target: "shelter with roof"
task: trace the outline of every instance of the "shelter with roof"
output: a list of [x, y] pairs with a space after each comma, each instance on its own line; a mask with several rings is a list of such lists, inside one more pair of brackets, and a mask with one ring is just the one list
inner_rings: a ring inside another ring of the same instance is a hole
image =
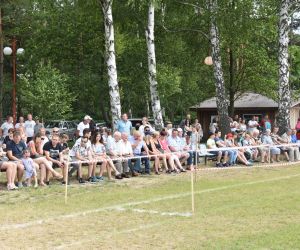
[[[234, 103], [235, 111], [235, 115], [237, 114], [242, 117], [248, 120], [254, 115], [258, 116], [261, 119], [264, 115], [268, 114], [272, 122], [274, 122], [276, 115], [278, 111], [278, 103], [272, 99], [266, 96], [257, 93], [247, 92], [236, 99]], [[217, 112], [216, 97], [213, 97], [189, 108], [192, 111], [197, 111], [197, 117], [202, 126], [205, 138], [206, 138], [209, 130], [209, 126], [213, 118], [217, 117]], [[300, 105], [300, 98], [299, 100], [292, 102], [291, 113], [291, 128], [294, 128], [299, 117]]]

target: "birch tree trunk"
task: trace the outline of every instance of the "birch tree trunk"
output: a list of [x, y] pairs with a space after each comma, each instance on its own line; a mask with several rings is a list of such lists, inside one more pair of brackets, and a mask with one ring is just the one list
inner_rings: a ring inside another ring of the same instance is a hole
[[115, 53], [114, 31], [112, 11], [112, 4], [113, 0], [99, 0], [101, 6], [103, 11], [104, 17], [105, 32], [106, 56], [106, 61], [108, 72], [109, 93], [110, 97], [110, 101], [112, 120], [112, 125], [115, 129], [117, 121], [121, 118], [121, 109], [119, 89], [117, 77], [117, 73]]
[[221, 57], [220, 50], [220, 41], [218, 29], [215, 17], [217, 9], [217, 0], [209, 0], [209, 4], [211, 19], [210, 35], [210, 39], [212, 50], [212, 55], [214, 71], [215, 82], [216, 94], [216, 101], [219, 118], [219, 125], [223, 136], [230, 131], [230, 125], [228, 113], [228, 102], [226, 94], [225, 87], [223, 72]]
[[0, 6], [0, 121], [2, 121], [3, 110], [2, 106], [3, 107], [2, 103], [3, 101], [3, 77], [4, 79], [3, 68], [4, 64], [3, 63], [4, 59], [3, 52], [3, 34], [2, 25], [3, 27], [2, 18], [2, 9]]
[[158, 86], [156, 75], [156, 58], [155, 54], [154, 31], [154, 5], [153, 0], [150, 0], [149, 4], [148, 17], [148, 26], [145, 33], [146, 33], [146, 37], [148, 57], [148, 70], [150, 86], [150, 90], [152, 109], [155, 126], [159, 128], [163, 128], [163, 120], [161, 106], [158, 91], [157, 84]]
[[290, 126], [290, 119], [291, 97], [289, 83], [289, 64], [288, 60], [289, 56], [288, 51], [290, 26], [288, 14], [289, 12], [289, 0], [281, 0], [280, 14], [279, 27], [279, 58], [278, 56], [279, 62], [279, 110], [277, 120], [277, 124], [279, 127], [279, 133], [284, 133]]

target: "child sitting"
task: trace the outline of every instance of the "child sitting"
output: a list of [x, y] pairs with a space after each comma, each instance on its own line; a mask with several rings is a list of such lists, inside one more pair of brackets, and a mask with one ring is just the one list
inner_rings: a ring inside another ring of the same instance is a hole
[[32, 158], [30, 158], [30, 153], [29, 149], [24, 149], [23, 151], [23, 155], [22, 162], [24, 166], [25, 170], [25, 174], [26, 182], [27, 186], [30, 188], [32, 179], [34, 179], [35, 184], [34, 185], [35, 189], [36, 188], [38, 187], [37, 176], [36, 169], [34, 164]]

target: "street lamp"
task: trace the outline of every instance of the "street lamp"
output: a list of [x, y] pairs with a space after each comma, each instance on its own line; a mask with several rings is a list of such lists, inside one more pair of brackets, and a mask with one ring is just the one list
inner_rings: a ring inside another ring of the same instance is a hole
[[16, 122], [16, 117], [17, 119], [16, 110], [16, 55], [21, 55], [25, 52], [23, 48], [20, 48], [16, 49], [16, 40], [15, 37], [12, 41], [12, 47], [5, 47], [3, 50], [4, 55], [8, 56], [12, 55], [12, 82], [13, 86], [12, 91], [12, 113], [14, 125]]
[[205, 64], [211, 66], [213, 63], [212, 57], [211, 56], [207, 56], [204, 61]]

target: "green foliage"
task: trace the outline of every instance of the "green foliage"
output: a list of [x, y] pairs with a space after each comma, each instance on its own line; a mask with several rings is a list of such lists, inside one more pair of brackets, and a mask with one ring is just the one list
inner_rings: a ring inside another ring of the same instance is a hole
[[[4, 24], [5, 46], [9, 43], [11, 36], [15, 35], [19, 41], [17, 46], [22, 46], [26, 52], [26, 56], [21, 62], [25, 67], [18, 66], [18, 74], [30, 73], [34, 75], [41, 62], [51, 62], [52, 66], [68, 78], [72, 91], [77, 98], [76, 102], [68, 103], [73, 111], [71, 118], [80, 119], [86, 112], [97, 119], [108, 119], [110, 110], [107, 77], [107, 70], [104, 58], [104, 33], [103, 14], [98, 1], [70, 0], [55, 1], [49, 0], [19, 0], [17, 1], [6, 1], [4, 8]], [[155, 5], [155, 34], [158, 86], [161, 97], [162, 106], [168, 119], [184, 116], [189, 107], [210, 97], [215, 95], [213, 69], [203, 63], [206, 56], [210, 54], [210, 44], [208, 39], [210, 14], [206, 7], [206, 0], [175, 1], [171, 0], [156, 0]], [[276, 98], [278, 73], [277, 58], [278, 49], [277, 45], [278, 1], [270, 0], [256, 0], [257, 4], [255, 8], [253, 0], [231, 0], [229, 1], [218, 1], [219, 7], [217, 18], [221, 39], [222, 60], [227, 93], [241, 93], [247, 91], [254, 91]], [[149, 115], [150, 97], [145, 29], [147, 25], [149, 0], [119, 0], [113, 2], [113, 9], [118, 77], [121, 95], [122, 112], [131, 110], [134, 117]], [[299, 44], [291, 49], [291, 85], [294, 90], [300, 90], [299, 75]], [[6, 59], [5, 64], [5, 96], [11, 95], [10, 78], [11, 67]], [[19, 95], [19, 108], [30, 111], [34, 108]], [[10, 105], [4, 105], [6, 114], [10, 112]]]
[[76, 97], [69, 88], [68, 83], [69, 80], [67, 76], [56, 69], [50, 64], [46, 65], [41, 65], [37, 68], [36, 72], [29, 76], [24, 76], [20, 79], [22, 79], [21, 88], [18, 90], [21, 91], [21, 102], [26, 108], [31, 107], [31, 109], [25, 111], [31, 112], [45, 119], [63, 119], [69, 118], [72, 111], [72, 103], [76, 98]]

